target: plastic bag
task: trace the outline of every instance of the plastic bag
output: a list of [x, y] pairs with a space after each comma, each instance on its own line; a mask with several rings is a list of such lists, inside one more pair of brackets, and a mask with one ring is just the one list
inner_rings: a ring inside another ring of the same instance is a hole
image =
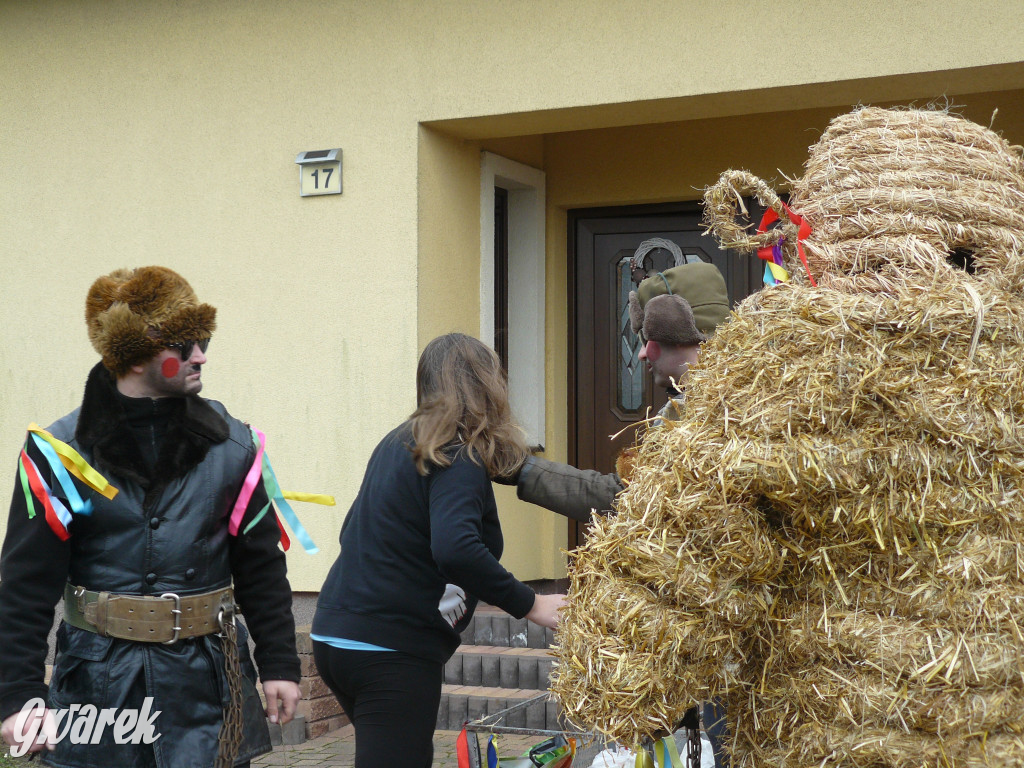
[[591, 764], [590, 768], [634, 768], [636, 755], [632, 751], [617, 745], [614, 749], [605, 749], [596, 756]]

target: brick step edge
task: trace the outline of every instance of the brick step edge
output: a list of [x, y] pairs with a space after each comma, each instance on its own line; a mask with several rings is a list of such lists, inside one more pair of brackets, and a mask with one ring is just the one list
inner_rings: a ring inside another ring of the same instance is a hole
[[488, 606], [476, 610], [467, 627], [460, 633], [463, 644], [490, 646], [513, 647], [525, 647], [538, 649], [550, 647], [554, 639], [554, 632], [524, 619], [515, 619], [504, 611]]
[[444, 680], [445, 684], [493, 687], [512, 689], [546, 690], [549, 685], [550, 674], [555, 660], [546, 649], [517, 648], [493, 646], [462, 645], [445, 665]]
[[[438, 730], [460, 730], [466, 722], [496, 715], [502, 716], [491, 725], [559, 731], [568, 729], [560, 716], [561, 712], [559, 704], [549, 696], [544, 696], [542, 691], [488, 687], [443, 685], [436, 726]], [[506, 713], [512, 706], [534, 699], [529, 705]]]
[[542, 658], [552, 658], [552, 652], [547, 648], [514, 647], [495, 645], [473, 644], [461, 644], [456, 651], [459, 653], [502, 654], [512, 656]]

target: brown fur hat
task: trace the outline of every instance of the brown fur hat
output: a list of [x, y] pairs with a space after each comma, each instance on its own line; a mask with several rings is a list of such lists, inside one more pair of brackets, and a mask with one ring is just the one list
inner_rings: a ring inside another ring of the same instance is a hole
[[216, 309], [209, 304], [200, 304], [188, 282], [173, 270], [152, 265], [131, 270], [120, 269], [97, 279], [90, 288], [86, 302], [86, 319], [90, 341], [102, 358], [103, 365], [116, 375], [122, 375], [135, 365], [146, 362], [160, 352], [167, 344], [209, 338], [215, 329]]
[[678, 294], [688, 303], [698, 330], [707, 338], [712, 338], [718, 325], [727, 320], [730, 314], [730, 306], [727, 287], [721, 271], [713, 264], [701, 262], [683, 264], [658, 273], [643, 280], [635, 291], [631, 292], [629, 307], [631, 327], [634, 333], [641, 334], [644, 322], [644, 308], [654, 297], [665, 294]]
[[697, 327], [693, 312], [689, 304], [683, 297], [676, 294], [661, 294], [650, 299], [641, 310], [636, 292], [631, 292], [630, 299], [631, 322], [635, 322], [635, 316], [640, 313], [640, 335], [642, 341], [652, 340], [661, 343], [683, 346], [693, 346], [704, 342], [707, 338]]

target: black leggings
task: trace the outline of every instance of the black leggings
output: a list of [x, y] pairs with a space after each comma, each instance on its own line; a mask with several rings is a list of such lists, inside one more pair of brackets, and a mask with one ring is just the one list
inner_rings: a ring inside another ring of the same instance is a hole
[[364, 651], [341, 649], [313, 640], [314, 657], [319, 673], [337, 698], [355, 728], [355, 768], [392, 768], [397, 765], [413, 768], [430, 768], [433, 758], [433, 738], [442, 686], [444, 665], [395, 651]]

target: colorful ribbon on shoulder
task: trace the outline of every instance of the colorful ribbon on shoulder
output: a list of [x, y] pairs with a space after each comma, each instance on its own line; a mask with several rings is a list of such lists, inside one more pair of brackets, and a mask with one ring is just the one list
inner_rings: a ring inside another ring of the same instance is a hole
[[[785, 238], [781, 238], [775, 245], [758, 248], [758, 257], [767, 262], [763, 281], [768, 285], [774, 285], [780, 282], [786, 282], [789, 278], [789, 274], [782, 266], [781, 244]], [[818, 286], [810, 271], [805, 251], [802, 243], [811, 233], [811, 227], [802, 217], [792, 211], [786, 203], [782, 202], [783, 207], [791, 223], [797, 227], [797, 250], [812, 286]], [[779, 215], [773, 208], [768, 208], [763, 215], [757, 231], [758, 234], [764, 234], [769, 226], [780, 219]]]
[[[241, 523], [257, 483], [262, 479], [269, 501], [254, 517], [242, 531], [243, 535], [247, 533], [259, 522], [272, 506], [276, 506], [307, 553], [315, 554], [319, 551], [286, 499], [332, 506], [336, 503], [334, 497], [327, 495], [282, 491], [265, 451], [266, 437], [260, 430], [250, 427], [257, 450], [255, 459], [247, 474], [238, 498], [235, 503], [229, 521], [229, 533], [234, 536], [238, 536]], [[275, 513], [275, 519], [280, 530], [282, 547], [286, 552], [290, 547], [290, 540], [285, 529], [280, 520]]]
[[27, 453], [28, 440], [19, 457], [19, 476], [22, 489], [25, 496], [28, 515], [31, 520], [35, 515], [34, 497], [43, 507], [47, 523], [57, 536], [65, 541], [71, 536], [68, 530], [73, 514], [91, 515], [93, 507], [91, 501], [82, 497], [72, 477], [76, 477], [87, 486], [110, 500], [119, 492], [104, 477], [89, 465], [77, 451], [34, 423], [28, 427], [29, 438], [45, 458], [51, 472], [62, 492], [67, 505], [51, 490], [39, 468]]

